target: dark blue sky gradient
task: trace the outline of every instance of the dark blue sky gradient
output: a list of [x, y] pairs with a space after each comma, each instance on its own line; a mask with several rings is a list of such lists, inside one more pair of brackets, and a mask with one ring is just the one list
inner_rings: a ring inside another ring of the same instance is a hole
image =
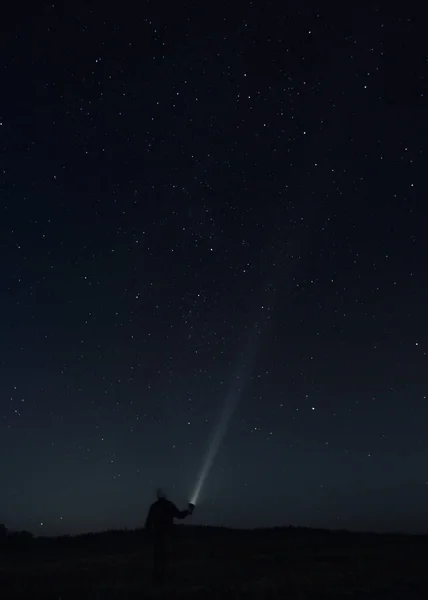
[[156, 487], [163, 486], [180, 506], [187, 501], [230, 384], [246, 356], [253, 355], [252, 370], [191, 522], [235, 526], [293, 525], [428, 532], [428, 469], [428, 326], [426, 141], [428, 136], [427, 71], [423, 17], [403, 7], [334, 10], [313, 2], [243, 2], [188, 5], [146, 1], [129, 10], [90, 7], [78, 2], [65, 7], [44, 3], [11, 7], [0, 25], [0, 247], [1, 251], [0, 338], [0, 523], [46, 535], [142, 525]]

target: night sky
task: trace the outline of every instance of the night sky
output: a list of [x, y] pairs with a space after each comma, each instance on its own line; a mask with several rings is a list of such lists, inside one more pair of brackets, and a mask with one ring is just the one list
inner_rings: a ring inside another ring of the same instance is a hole
[[347, 3], [273, 2], [217, 2], [213, 4], [142, 2], [136, 9], [86, 3], [36, 3], [11, 5], [0, 22], [0, 519], [9, 529], [27, 529], [39, 535], [141, 527], [158, 485], [181, 507], [185, 507], [225, 400], [236, 405], [191, 523], [237, 526], [299, 525], [338, 528], [428, 532], [428, 217], [426, 171], [428, 128], [427, 52], [425, 20], [406, 5], [349, 9]]

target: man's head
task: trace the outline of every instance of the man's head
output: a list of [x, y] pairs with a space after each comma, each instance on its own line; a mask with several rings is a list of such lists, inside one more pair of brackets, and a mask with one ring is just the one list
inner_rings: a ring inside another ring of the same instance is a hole
[[158, 500], [161, 499], [166, 499], [167, 497], [165, 492], [162, 488], [158, 488], [156, 491], [156, 495]]

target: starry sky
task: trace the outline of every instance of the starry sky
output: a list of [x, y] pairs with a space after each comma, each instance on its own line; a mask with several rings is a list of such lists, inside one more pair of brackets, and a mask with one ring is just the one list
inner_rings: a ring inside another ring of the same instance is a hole
[[407, 6], [333, 7], [320, 2], [171, 3], [145, 0], [135, 8], [82, 3], [30, 3], [11, 6], [0, 22], [0, 261], [0, 521], [12, 529], [28, 529], [39, 535], [141, 527], [158, 485], [182, 508], [186, 505], [226, 398], [235, 406], [191, 522], [242, 527], [285, 525], [428, 532], [428, 332], [428, 252], [425, 159], [428, 124], [427, 56], [422, 16]]

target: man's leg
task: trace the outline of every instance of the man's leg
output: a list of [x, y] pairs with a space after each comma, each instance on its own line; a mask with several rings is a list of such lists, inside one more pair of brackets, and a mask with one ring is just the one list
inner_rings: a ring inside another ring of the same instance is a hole
[[153, 577], [154, 581], [160, 581], [164, 579], [166, 570], [166, 555], [165, 542], [166, 544], [165, 536], [161, 535], [156, 535], [154, 542], [154, 554]]
[[163, 581], [165, 579], [166, 571], [166, 541], [164, 537], [163, 537], [161, 541], [160, 550], [160, 576]]
[[160, 578], [161, 557], [160, 554], [160, 543], [159, 536], [155, 534], [153, 549], [153, 573], [152, 573], [154, 581], [158, 581]]

